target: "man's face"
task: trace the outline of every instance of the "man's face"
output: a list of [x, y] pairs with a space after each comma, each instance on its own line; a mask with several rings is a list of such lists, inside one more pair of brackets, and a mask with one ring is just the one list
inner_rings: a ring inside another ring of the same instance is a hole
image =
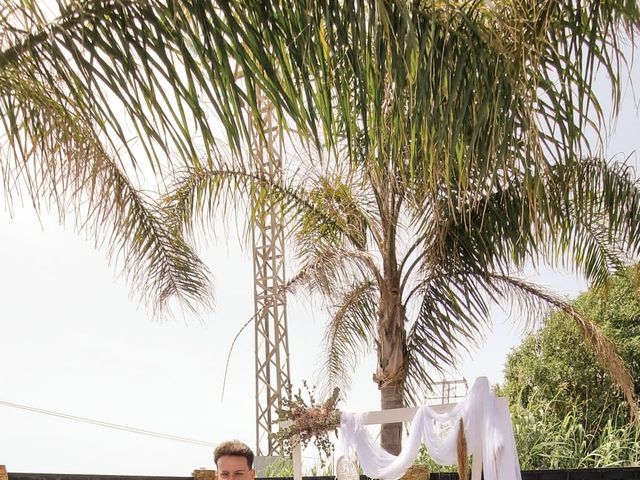
[[224, 455], [219, 458], [217, 464], [217, 470], [218, 480], [255, 480], [255, 470], [249, 468], [246, 457], [240, 456], [236, 456]]

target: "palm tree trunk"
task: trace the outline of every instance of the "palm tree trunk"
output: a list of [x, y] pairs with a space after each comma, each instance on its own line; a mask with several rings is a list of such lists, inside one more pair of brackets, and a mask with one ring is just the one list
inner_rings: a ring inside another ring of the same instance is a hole
[[[381, 394], [381, 410], [404, 407], [404, 388], [406, 372], [406, 333], [404, 325], [404, 311], [397, 288], [392, 288], [382, 292], [379, 313], [378, 344], [378, 365], [374, 379], [378, 384]], [[382, 424], [381, 431], [381, 446], [390, 453], [397, 455], [401, 452], [402, 423]]]
[[[402, 423], [391, 423], [381, 425], [381, 446], [390, 453], [397, 455], [401, 452], [402, 442]], [[391, 384], [380, 387], [381, 397], [381, 409], [383, 410], [404, 407], [404, 380], [394, 385]]]

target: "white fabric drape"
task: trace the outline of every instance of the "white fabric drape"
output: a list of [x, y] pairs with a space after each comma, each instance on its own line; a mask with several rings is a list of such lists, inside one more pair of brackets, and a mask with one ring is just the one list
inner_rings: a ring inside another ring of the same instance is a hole
[[[424, 443], [431, 458], [440, 465], [452, 465], [457, 463], [457, 436], [459, 428], [459, 419], [463, 420], [468, 451], [473, 457], [472, 480], [480, 480], [484, 470], [484, 480], [521, 480], [520, 470], [507, 401], [503, 398], [497, 398], [492, 394], [487, 377], [479, 377], [474, 383], [465, 400], [454, 406], [452, 410], [446, 413], [438, 413], [428, 406], [421, 406], [416, 413], [411, 425], [408, 438], [404, 440], [402, 452], [396, 457], [380, 447], [371, 437], [363, 424], [363, 414], [346, 412], [342, 412], [340, 433], [345, 454], [350, 455], [353, 451], [357, 452], [363, 472], [371, 478], [386, 480], [395, 480], [401, 477], [416, 459], [420, 446]], [[435, 429], [436, 423], [449, 427], [445, 435], [441, 437]]]

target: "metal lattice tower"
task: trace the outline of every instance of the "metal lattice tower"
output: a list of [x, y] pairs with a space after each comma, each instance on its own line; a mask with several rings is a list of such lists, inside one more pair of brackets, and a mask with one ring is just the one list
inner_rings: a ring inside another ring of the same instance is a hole
[[[257, 212], [252, 234], [253, 246], [255, 336], [256, 437], [256, 455], [277, 455], [281, 453], [279, 445], [271, 438], [272, 426], [277, 417], [276, 411], [282, 406], [282, 397], [287, 394], [290, 387], [290, 377], [285, 284], [284, 229], [282, 211], [268, 198], [261, 198], [254, 207]], [[260, 135], [249, 115], [252, 142], [250, 148], [254, 168], [267, 178], [279, 181], [282, 177], [282, 143], [273, 106], [262, 92], [258, 92], [262, 119], [264, 123], [264, 136]]]

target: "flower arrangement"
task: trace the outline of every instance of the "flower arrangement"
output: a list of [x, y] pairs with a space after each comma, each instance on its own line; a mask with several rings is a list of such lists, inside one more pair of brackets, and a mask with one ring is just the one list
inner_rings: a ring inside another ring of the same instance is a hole
[[285, 454], [290, 455], [295, 447], [299, 444], [304, 448], [313, 440], [313, 444], [317, 447], [319, 453], [322, 467], [333, 452], [334, 447], [328, 435], [332, 430], [337, 436], [337, 429], [340, 424], [340, 412], [335, 408], [339, 398], [340, 389], [335, 388], [332, 394], [325, 402], [318, 404], [314, 397], [314, 391], [308, 388], [306, 381], [303, 381], [303, 385], [307, 392], [310, 401], [306, 402], [300, 390], [290, 398], [283, 400], [283, 407], [277, 411], [278, 415], [278, 422], [292, 422], [285, 427], [280, 427], [279, 431], [273, 434], [273, 438], [281, 444]]

